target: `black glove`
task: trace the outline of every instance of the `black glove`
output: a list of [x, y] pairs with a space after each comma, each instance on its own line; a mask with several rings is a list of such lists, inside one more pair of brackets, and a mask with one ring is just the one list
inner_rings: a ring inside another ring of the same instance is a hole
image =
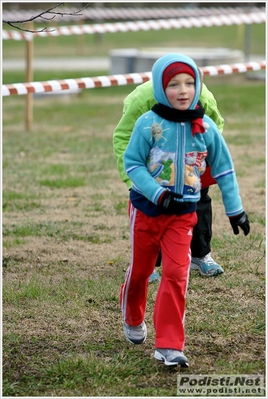
[[244, 232], [244, 234], [245, 236], [249, 234], [250, 230], [250, 226], [247, 214], [244, 212], [242, 212], [242, 213], [236, 216], [232, 217], [229, 218], [233, 231], [235, 235], [239, 234], [239, 232], [238, 225]]
[[180, 199], [184, 197], [180, 194], [175, 193], [168, 190], [166, 190], [161, 199], [161, 205], [164, 209], [166, 214], [172, 214], [179, 215], [183, 213], [188, 207], [189, 206], [189, 202], [180, 202], [175, 199]]

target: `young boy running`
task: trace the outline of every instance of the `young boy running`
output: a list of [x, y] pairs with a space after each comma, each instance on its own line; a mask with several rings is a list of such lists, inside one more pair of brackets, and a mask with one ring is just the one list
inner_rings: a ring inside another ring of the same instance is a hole
[[125, 281], [121, 287], [120, 302], [124, 324], [124, 332], [128, 341], [134, 344], [141, 344], [146, 340], [147, 328], [144, 320], [148, 288], [148, 280], [153, 270], [160, 248], [162, 253], [162, 277], [156, 299], [154, 313], [155, 341], [155, 358], [162, 361], [167, 365], [180, 365], [188, 368], [188, 359], [183, 353], [185, 341], [184, 324], [185, 302], [191, 258], [191, 244], [193, 229], [197, 221], [196, 205], [200, 198], [201, 184], [201, 177], [205, 172], [207, 163], [221, 191], [226, 214], [236, 235], [240, 227], [246, 236], [250, 230], [248, 218], [243, 208], [232, 160], [228, 149], [223, 137], [212, 120], [204, 114], [204, 109], [198, 102], [201, 84], [197, 66], [190, 57], [174, 53], [162, 57], [153, 65], [152, 74], [154, 97], [157, 102], [152, 109], [140, 117], [136, 123], [124, 156], [125, 170], [132, 183], [130, 194], [130, 226], [132, 250], [131, 263], [126, 272]]
[[[125, 172], [123, 162], [123, 156], [131, 136], [135, 122], [140, 116], [151, 109], [156, 102], [153, 93], [152, 82], [151, 80], [138, 86], [125, 98], [124, 103], [122, 116], [113, 133], [113, 147], [117, 162], [118, 171], [123, 182], [126, 183], [128, 189], [131, 189], [132, 183]], [[212, 212], [211, 199], [209, 195], [209, 187], [203, 187], [201, 191], [200, 199], [197, 204], [197, 211], [198, 221], [194, 228], [191, 246], [192, 254], [191, 269], [199, 271], [201, 275], [208, 277], [220, 275], [224, 272], [223, 268], [212, 258], [211, 253], [212, 223]], [[213, 95], [208, 89], [205, 84], [201, 81], [201, 91], [199, 99], [207, 114], [216, 124], [221, 133], [223, 130], [224, 120], [218, 109], [216, 101]], [[158, 281], [160, 278], [156, 268], [150, 277], [149, 282]], [[156, 262], [156, 266], [161, 266], [161, 251]]]

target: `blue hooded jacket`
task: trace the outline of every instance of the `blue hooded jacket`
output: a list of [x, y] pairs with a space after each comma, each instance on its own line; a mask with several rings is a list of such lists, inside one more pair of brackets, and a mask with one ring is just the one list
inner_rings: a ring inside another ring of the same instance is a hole
[[[137, 120], [124, 156], [124, 164], [126, 172], [133, 183], [130, 198], [135, 207], [149, 216], [157, 216], [166, 212], [159, 203], [159, 198], [167, 189], [182, 195], [181, 201], [193, 203], [185, 212], [193, 212], [200, 197], [201, 184], [200, 177], [205, 171], [207, 163], [211, 168], [211, 174], [216, 181], [222, 193], [222, 197], [227, 217], [239, 215], [243, 209], [233, 164], [228, 148], [216, 125], [208, 116], [204, 115], [203, 122], [205, 133], [197, 133], [193, 135], [190, 121], [176, 122], [165, 119], [152, 110], [144, 114]], [[197, 66], [191, 58], [181, 54], [172, 53], [159, 58], [152, 67], [152, 75], [154, 95], [157, 102], [167, 107], [172, 108], [166, 97], [162, 82], [162, 77], [165, 70], [169, 65], [175, 62], [181, 62], [189, 65], [195, 71], [195, 95], [189, 110], [195, 110], [201, 90], [201, 82]]]

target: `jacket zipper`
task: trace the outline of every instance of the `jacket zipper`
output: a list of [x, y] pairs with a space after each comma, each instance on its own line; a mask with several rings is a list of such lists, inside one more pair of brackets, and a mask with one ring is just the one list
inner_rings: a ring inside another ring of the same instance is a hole
[[184, 173], [185, 173], [184, 169], [184, 165], [185, 139], [185, 123], [181, 121], [180, 125], [178, 122], [177, 129], [177, 157], [176, 161], [177, 175], [177, 181], [178, 193], [183, 195], [184, 179]]

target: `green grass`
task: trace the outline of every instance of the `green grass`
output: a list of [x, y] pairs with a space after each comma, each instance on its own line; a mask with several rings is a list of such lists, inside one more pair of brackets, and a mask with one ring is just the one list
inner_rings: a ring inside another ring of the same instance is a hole
[[[24, 121], [25, 99], [22, 95], [3, 98], [3, 277], [2, 282], [3, 396], [88, 396], [176, 396], [178, 368], [167, 368], [153, 359], [154, 342], [153, 309], [158, 286], [154, 284], [149, 286], [146, 320], [148, 328], [148, 338], [144, 344], [136, 347], [126, 342], [122, 329], [122, 320], [118, 302], [119, 290], [131, 257], [127, 211], [128, 192], [118, 175], [112, 147], [112, 132], [121, 115], [123, 98], [134, 86], [128, 86], [84, 90], [76, 96], [45, 97], [34, 98], [34, 117], [32, 131], [26, 131]], [[213, 206], [212, 256], [224, 267], [225, 273], [217, 278], [205, 279], [191, 271], [187, 298], [185, 354], [190, 358], [190, 374], [265, 374], [265, 87], [264, 82], [246, 79], [242, 73], [237, 75], [205, 78], [205, 82], [214, 95], [226, 122], [224, 136], [233, 156], [244, 206], [251, 220], [251, 232], [249, 236], [234, 236], [223, 209], [220, 193], [216, 186], [210, 189]], [[223, 31], [223, 36], [211, 37], [210, 46], [236, 32], [238, 28]], [[120, 37], [121, 46], [129, 46], [135, 34]], [[21, 77], [10, 71], [5, 73], [6, 81], [13, 82]], [[158, 35], [160, 42], [170, 39], [171, 31]], [[49, 70], [38, 75], [44, 80], [51, 78]], [[197, 29], [207, 43], [206, 30]], [[9, 52], [14, 52], [19, 44], [15, 42]], [[194, 33], [187, 29], [189, 39]], [[56, 76], [66, 77], [66, 71]], [[155, 46], [156, 35], [154, 31], [153, 42]]]

